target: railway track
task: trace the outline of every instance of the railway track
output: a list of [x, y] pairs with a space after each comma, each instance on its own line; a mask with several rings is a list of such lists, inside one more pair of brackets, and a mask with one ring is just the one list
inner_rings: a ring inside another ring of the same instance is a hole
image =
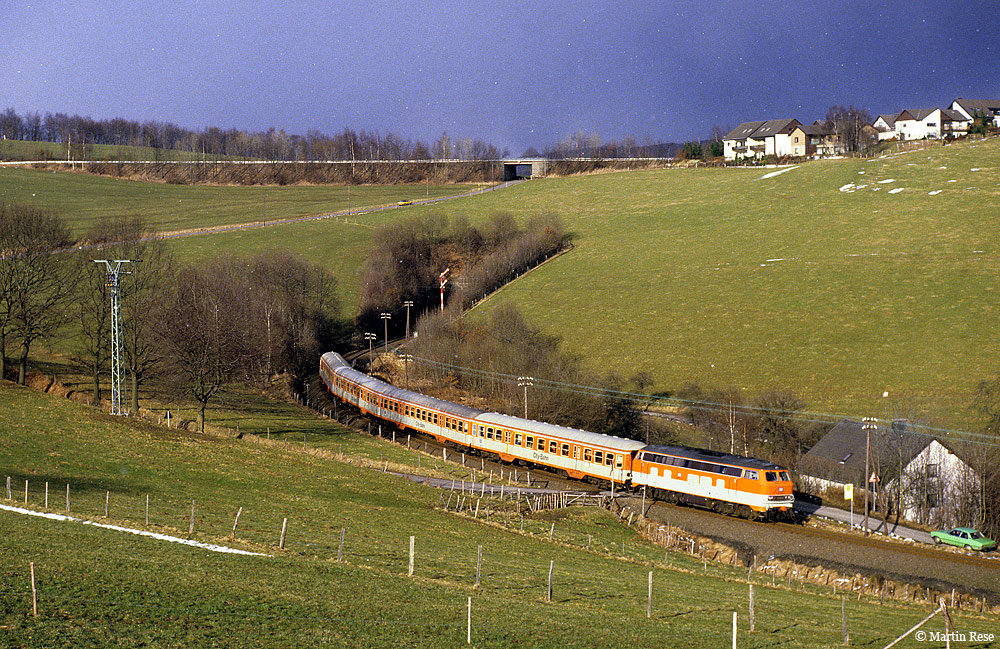
[[[749, 550], [754, 556], [766, 561], [769, 557], [789, 559], [798, 562], [914, 583], [945, 590], [953, 589], [1000, 597], [1000, 554], [986, 558], [881, 536], [864, 536], [835, 529], [831, 526], [787, 523], [768, 523], [731, 517], [706, 510], [646, 499], [646, 518]], [[431, 436], [412, 431], [413, 438], [421, 440], [419, 450], [441, 457], [442, 450], [447, 450], [448, 460], [478, 471], [508, 474], [513, 468], [509, 465], [477, 455], [463, 454], [450, 445], [440, 443]], [[531, 468], [531, 486], [562, 490], [600, 492], [598, 487], [541, 469]], [[330, 408], [333, 402], [318, 376], [311, 377], [310, 399], [314, 408]], [[641, 495], [619, 495], [636, 509], [641, 507]], [[372, 418], [356, 414], [355, 421], [377, 422]], [[391, 437], [390, 428], [383, 423], [384, 437]], [[518, 468], [519, 475], [524, 476], [525, 469]], [[359, 357], [369, 352], [364, 350], [357, 353]], [[365, 431], [368, 426], [354, 426]]]

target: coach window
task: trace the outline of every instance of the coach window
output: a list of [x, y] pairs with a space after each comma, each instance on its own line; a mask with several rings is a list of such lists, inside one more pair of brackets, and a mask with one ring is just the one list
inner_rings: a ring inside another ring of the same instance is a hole
[[575, 460], [579, 460], [580, 456], [580, 447], [574, 445], [573, 448], [573, 457]]
[[511, 441], [511, 432], [509, 431], [504, 431], [504, 442], [509, 444]]
[[537, 443], [537, 450], [542, 451], [544, 452], [546, 447], [546, 440], [543, 438], [538, 438]]
[[600, 450], [595, 450], [594, 462], [598, 464], [602, 464], [603, 462], [603, 457], [604, 453]]
[[765, 471], [766, 480], [770, 482], [773, 481], [777, 481], [778, 477], [777, 472], [773, 471], [767, 471], [766, 473]]
[[615, 458], [615, 467], [621, 469], [623, 466], [623, 455], [616, 455]]
[[518, 446], [522, 446], [522, 435], [519, 433], [515, 433], [514, 438], [514, 444]]
[[606, 454], [605, 463], [608, 466], [612, 466], [614, 462], [615, 455], [611, 453]]
[[485, 430], [487, 431], [486, 435], [487, 439], [493, 440], [494, 438], [494, 430], [492, 427], [489, 427]]
[[570, 452], [570, 445], [565, 443], [564, 442], [561, 446], [561, 455], [567, 457], [569, 456]]
[[744, 478], [752, 480], [758, 480], [759, 478], [757, 471], [747, 470], [744, 473]]
[[550, 440], [549, 445], [549, 452], [555, 455], [558, 451], [558, 445], [557, 441], [553, 440]]
[[526, 445], [525, 443], [526, 448], [533, 449], [534, 449], [534, 437], [528, 434], [525, 438]]
[[437, 425], [438, 423], [438, 415], [437, 413], [433, 413], [433, 424]]
[[586, 448], [584, 450], [584, 461], [588, 462], [592, 462], [593, 460], [593, 453], [592, 449]]

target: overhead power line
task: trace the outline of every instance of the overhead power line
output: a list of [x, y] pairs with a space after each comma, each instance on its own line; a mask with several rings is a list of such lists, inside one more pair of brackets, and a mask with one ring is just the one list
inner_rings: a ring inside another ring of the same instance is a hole
[[[802, 423], [834, 424], [845, 419], [861, 421], [862, 417], [776, 408], [700, 400], [691, 400], [584, 385], [533, 377], [533, 386], [559, 392], [601, 398], [617, 398], [648, 403], [648, 407], [684, 408], [710, 413], [735, 413], [751, 417], [779, 414], [786, 419]], [[461, 373], [470, 376], [489, 380], [519, 388], [519, 375], [476, 369], [413, 356], [412, 361], [429, 367]], [[958, 438], [962, 441], [1000, 446], [1000, 440], [991, 435], [907, 422], [907, 431], [924, 436]], [[877, 419], [883, 428], [891, 427], [891, 420]]]

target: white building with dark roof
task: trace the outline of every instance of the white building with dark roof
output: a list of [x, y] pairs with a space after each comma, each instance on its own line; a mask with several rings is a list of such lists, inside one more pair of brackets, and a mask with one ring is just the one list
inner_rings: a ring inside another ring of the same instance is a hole
[[[900, 517], [913, 522], [940, 526], [975, 525], [978, 514], [977, 499], [979, 480], [971, 466], [948, 445], [935, 438], [913, 433], [904, 421], [893, 421], [888, 430], [883, 424], [872, 430], [870, 438], [861, 421], [843, 420], [836, 425], [801, 458], [798, 465], [801, 487], [820, 495], [824, 492], [841, 494], [845, 484], [854, 484], [855, 498], [864, 498], [862, 490], [873, 473], [878, 478], [872, 493], [885, 490], [899, 506]], [[868, 473], [866, 477], [866, 446]]]
[[779, 119], [774, 120], [747, 122], [742, 123], [723, 138], [724, 150], [724, 156], [726, 160], [734, 160], [739, 157], [752, 157], [773, 156], [780, 157], [793, 155], [793, 151], [791, 135], [793, 130], [802, 124], [794, 119]]
[[897, 135], [895, 123], [898, 113], [893, 114], [885, 114], [879, 115], [872, 125], [877, 130], [879, 141], [894, 139]]
[[984, 100], [976, 100], [959, 98], [953, 101], [951, 106], [951, 110], [959, 112], [971, 123], [975, 119], [977, 112], [983, 115], [992, 122], [994, 126], [1000, 128], [1000, 99]]

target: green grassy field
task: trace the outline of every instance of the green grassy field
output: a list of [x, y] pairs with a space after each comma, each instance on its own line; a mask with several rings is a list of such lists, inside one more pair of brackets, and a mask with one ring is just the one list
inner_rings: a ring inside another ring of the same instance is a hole
[[[29, 481], [28, 508], [44, 510], [44, 483], [51, 484], [50, 511], [65, 511], [64, 484], [71, 484], [71, 515], [145, 529], [145, 497], [150, 496], [150, 530], [186, 537], [194, 502], [196, 539], [267, 553], [268, 558], [226, 555], [74, 523], [47, 520], [0, 511], [4, 532], [0, 537], [0, 629], [5, 647], [164, 647], [175, 646], [465, 647], [468, 598], [473, 600], [473, 647], [676, 647], [729, 645], [733, 609], [740, 615], [740, 647], [820, 647], [840, 644], [840, 597], [800, 585], [772, 587], [766, 577], [754, 575], [757, 632], [747, 632], [747, 571], [709, 564], [650, 545], [605, 512], [573, 509], [527, 516], [521, 534], [519, 516], [495, 501], [489, 522], [440, 510], [442, 493], [358, 464], [376, 465], [383, 455], [413, 455], [402, 448], [354, 434], [295, 407], [261, 402], [246, 415], [252, 427], [270, 423], [291, 439], [287, 445], [196, 435], [110, 417], [68, 401], [0, 383], [0, 473], [12, 476], [14, 505], [23, 506], [23, 482]], [[928, 608], [852, 600], [846, 606], [853, 645], [882, 646], [929, 612]], [[290, 442], [304, 430], [339, 445], [351, 464], [309, 454]], [[961, 631], [995, 632], [995, 620], [957, 615]], [[40, 614], [32, 617], [29, 561], [34, 562]], [[646, 619], [647, 572], [654, 573], [653, 617]], [[416, 536], [415, 576], [407, 577], [409, 536]], [[545, 602], [549, 561], [555, 561], [553, 602]], [[483, 545], [482, 584], [474, 589], [476, 554]], [[289, 520], [286, 550], [276, 548], [283, 519]], [[236, 510], [243, 507], [236, 540], [229, 539]], [[345, 529], [344, 562], [336, 563], [341, 528]]]
[[[975, 383], [999, 373], [996, 278], [1000, 272], [1000, 213], [994, 208], [1000, 198], [1000, 139], [911, 152], [882, 160], [819, 160], [768, 178], [771, 169], [660, 170], [543, 180], [470, 202], [513, 211], [520, 216], [553, 211], [562, 215], [574, 236], [575, 250], [512, 284], [485, 304], [487, 309], [513, 302], [548, 332], [562, 336], [568, 349], [583, 354], [592, 367], [612, 370], [626, 377], [643, 368], [653, 373], [662, 389], [676, 389], [689, 380], [716, 387], [737, 386], [752, 395], [770, 387], [791, 389], [818, 411], [849, 415], [906, 416], [961, 428], [976, 426], [967, 413]], [[853, 192], [839, 190], [847, 184], [868, 185]]]
[[[157, 161], [196, 160], [243, 159], [230, 156], [212, 156], [206, 157], [199, 153], [193, 152], [129, 146], [105, 145], [87, 145], [86, 151], [81, 152], [79, 146], [75, 144], [73, 155], [78, 159], [82, 157], [92, 161]], [[67, 146], [61, 143], [8, 140], [0, 140], [0, 160], [19, 161], [38, 161], [51, 160], [62, 161], [67, 159]]]
[[[652, 372], [659, 390], [675, 390], [688, 382], [743, 389], [749, 398], [769, 388], [787, 389], [801, 396], [810, 410], [851, 416], [906, 417], [952, 428], [976, 429], [969, 408], [975, 384], [1000, 372], [1000, 333], [996, 321], [1000, 179], [1000, 141], [996, 139], [930, 148], [875, 160], [829, 160], [808, 163], [772, 177], [770, 169], [666, 169], [534, 180], [506, 190], [425, 207], [414, 206], [385, 213], [178, 240], [171, 245], [184, 260], [204, 259], [224, 251], [242, 253], [284, 247], [337, 273], [346, 311], [356, 308], [360, 267], [374, 226], [419, 213], [465, 214], [475, 223], [502, 209], [522, 220], [539, 213], [559, 213], [574, 236], [574, 250], [517, 281], [479, 307], [485, 311], [507, 302], [516, 303], [533, 323], [563, 338], [566, 350], [581, 354], [593, 369], [629, 376], [639, 369]], [[0, 169], [0, 198], [35, 201], [62, 211], [79, 233], [100, 213], [139, 211], [166, 230], [260, 219], [265, 198], [273, 218], [346, 208], [345, 188], [309, 187], [259, 188], [174, 187], [62, 174]], [[352, 204], [383, 204], [420, 196], [425, 187], [352, 188]], [[430, 193], [455, 193], [459, 189], [444, 186]]]

